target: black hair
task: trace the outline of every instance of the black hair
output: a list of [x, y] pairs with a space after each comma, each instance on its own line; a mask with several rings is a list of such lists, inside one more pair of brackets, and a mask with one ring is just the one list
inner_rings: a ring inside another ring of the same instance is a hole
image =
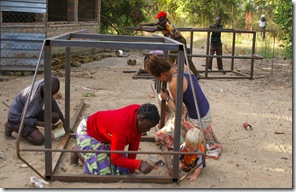
[[145, 55], [144, 58], [144, 63], [148, 58], [149, 60], [149, 56], [151, 55]]
[[52, 91], [53, 93], [57, 93], [59, 91], [60, 87], [60, 81], [59, 80], [56, 76], [52, 76], [51, 79], [52, 87]]
[[140, 108], [138, 110], [138, 115], [142, 115], [145, 118], [151, 121], [156, 122], [158, 123], [160, 119], [160, 116], [157, 108], [154, 104], [146, 103], [144, 104], [142, 104]]

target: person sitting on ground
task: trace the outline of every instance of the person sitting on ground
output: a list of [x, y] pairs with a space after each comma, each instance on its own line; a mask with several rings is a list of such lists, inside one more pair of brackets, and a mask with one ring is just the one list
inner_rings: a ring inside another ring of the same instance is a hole
[[[206, 163], [201, 164], [203, 159], [203, 156], [199, 154], [182, 154], [179, 159], [180, 163], [179, 164], [179, 168], [186, 172], [188, 172], [198, 165], [200, 165], [195, 170], [193, 174], [188, 177], [189, 181], [191, 182], [195, 181], [198, 177], [200, 175], [201, 169], [206, 167]], [[204, 149], [203, 144], [202, 135], [201, 131], [196, 128], [193, 128], [188, 131], [185, 136], [185, 141], [180, 147], [180, 151], [183, 152], [191, 152], [204, 153]]]
[[[153, 104], [147, 103], [142, 105], [136, 104], [129, 105], [122, 108], [111, 110], [105, 110], [99, 111], [89, 116], [84, 117], [78, 126], [76, 136], [77, 145], [73, 146], [73, 149], [78, 150], [119, 150], [123, 151], [128, 144], [128, 151], [138, 151], [142, 134], [148, 131], [159, 123], [160, 117], [157, 107]], [[88, 153], [72, 152], [71, 155], [70, 160], [72, 164], [78, 164], [79, 158], [84, 164], [84, 169], [87, 174], [102, 175], [117, 175], [133, 173], [136, 169], [145, 174], [147, 174], [152, 171], [153, 166], [143, 160], [136, 159], [137, 154], [128, 153], [127, 158], [124, 154], [114, 153]]]
[[[44, 136], [36, 126], [45, 127], [44, 122], [44, 108], [43, 110], [44, 102], [44, 79], [34, 82], [32, 93], [25, 116], [21, 136], [34, 145], [42, 145], [44, 142]], [[13, 132], [19, 132], [20, 124], [23, 116], [24, 108], [30, 94], [31, 86], [29, 86], [18, 93], [10, 107], [8, 113], [8, 119], [5, 125], [5, 135], [6, 139], [15, 139], [12, 135]], [[54, 76], [51, 77], [52, 92], [52, 123], [56, 124], [60, 119], [64, 125], [64, 118], [63, 114], [60, 109], [58, 104], [53, 96], [55, 94], [59, 92], [60, 86], [60, 82], [58, 78]], [[53, 129], [56, 127], [53, 125]]]
[[[184, 44], [186, 53], [188, 52], [187, 48], [187, 44], [186, 40], [182, 35], [179, 30], [175, 27], [167, 17], [167, 13], [163, 11], [160, 11], [156, 17], [156, 19], [159, 19], [159, 21], [155, 23], [147, 23], [141, 24], [134, 30], [138, 31], [142, 31], [151, 32], [161, 31], [164, 36], [175, 40], [183, 44]], [[191, 71], [195, 74], [198, 80], [199, 78], [199, 74], [191, 58], [187, 57]], [[169, 55], [169, 60], [172, 64], [176, 61], [177, 55]], [[170, 51], [171, 54], [178, 54], [178, 51]], [[153, 26], [156, 28], [146, 27], [148, 26]]]
[[[182, 125], [188, 129], [183, 131], [186, 132], [193, 127], [196, 127], [200, 129], [204, 132], [207, 148], [207, 156], [213, 158], [218, 159], [222, 149], [222, 146], [215, 135], [211, 125], [211, 117], [210, 106], [208, 101], [200, 86], [198, 81], [194, 75], [190, 73], [188, 68], [184, 64], [183, 83], [183, 107], [182, 111], [187, 113], [182, 117], [187, 116], [182, 120]], [[161, 81], [165, 81], [169, 83], [169, 90], [162, 90], [160, 94], [161, 98], [166, 101], [168, 106], [176, 113], [176, 108], [175, 104], [177, 91], [177, 68], [172, 67], [172, 65], [169, 61], [164, 58], [157, 57], [156, 55], [152, 55], [146, 61], [146, 65], [149, 73]], [[156, 133], [156, 137], [170, 147], [173, 146], [173, 139], [174, 133], [171, 131], [167, 131], [162, 128]], [[193, 94], [195, 94], [198, 110], [197, 111]], [[198, 111], [199, 111], [200, 116], [201, 124], [198, 118]], [[192, 82], [191, 83], [190, 76], [191, 75]], [[169, 126], [170, 130], [173, 128]], [[192, 88], [193, 85], [194, 91]], [[170, 96], [171, 93], [172, 99]]]

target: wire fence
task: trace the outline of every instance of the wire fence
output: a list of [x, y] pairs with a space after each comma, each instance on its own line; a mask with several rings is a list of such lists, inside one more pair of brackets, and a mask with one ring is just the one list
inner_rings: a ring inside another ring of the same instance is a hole
[[41, 23], [43, 21], [42, 16], [43, 14], [30, 13], [24, 12], [5, 11], [4, 11], [2, 13], [2, 23], [27, 23], [36, 22], [40, 21]]
[[[1, 44], [1, 54], [0, 71], [24, 71], [31, 71], [35, 69], [37, 61], [38, 56], [42, 46], [43, 41], [46, 37], [46, 26], [44, 22], [45, 13], [39, 13], [19, 11], [17, 7], [11, 8], [6, 8], [7, 10], [11, 9], [14, 11], [3, 11], [1, 6], [1, 32], [0, 36]], [[7, 1], [5, 5], [10, 5]], [[30, 12], [30, 9], [26, 10]], [[43, 65], [43, 59], [41, 63]]]

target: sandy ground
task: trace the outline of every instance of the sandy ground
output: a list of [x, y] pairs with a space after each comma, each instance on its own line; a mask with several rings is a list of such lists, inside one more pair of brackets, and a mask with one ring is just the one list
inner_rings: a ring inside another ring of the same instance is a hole
[[[49, 188], [136, 188], [140, 189], [151, 188], [163, 189], [194, 188], [202, 189], [215, 188], [240, 188], [262, 188], [291, 189], [294, 184], [292, 180], [293, 171], [292, 160], [292, 67], [291, 62], [284, 60], [264, 60], [255, 62], [254, 75], [255, 79], [251, 80], [245, 79], [201, 79], [200, 84], [210, 103], [213, 119], [213, 129], [224, 147], [219, 160], [210, 159], [206, 160], [207, 165], [196, 182], [191, 183], [186, 179], [177, 185], [176, 183], [165, 184], [147, 183], [125, 183], [121, 182], [107, 183], [88, 183], [80, 182], [70, 183], [58, 181], [54, 181], [44, 187]], [[82, 99], [86, 104], [80, 116], [88, 115], [98, 110], [118, 108], [133, 103], [157, 103], [150, 85], [155, 83], [150, 79], [132, 79], [133, 73], [126, 73], [122, 71], [135, 71], [144, 66], [142, 53], [133, 53], [127, 57], [111, 57], [95, 62], [84, 64], [80, 67], [72, 68], [71, 77], [71, 118], [75, 114], [75, 110]], [[0, 188], [34, 188], [30, 182], [30, 177], [38, 175], [31, 169], [25, 166], [23, 162], [17, 157], [15, 141], [4, 139], [4, 124], [6, 120], [8, 108], [4, 103], [10, 105], [15, 95], [22, 89], [32, 83], [33, 75], [27, 76], [1, 76], [6, 81], [0, 81], [0, 128], [0, 136], [1, 140], [0, 147]], [[21, 152], [21, 157], [27, 161], [42, 174], [45, 170], [44, 152]], [[84, 174], [82, 164], [76, 167], [71, 166], [69, 162], [70, 153], [65, 153], [60, 164], [60, 171], [71, 174]], [[235, 71], [248, 72], [250, 68], [250, 60], [235, 60]], [[62, 109], [64, 105], [64, 86], [65, 78], [62, 71], [52, 73], [59, 76], [62, 84], [61, 91], [63, 97], [58, 100]], [[139, 150], [160, 150], [153, 142], [142, 142]], [[150, 175], [166, 175], [167, 169], [159, 166], [159, 170], [152, 171]], [[194, 63], [199, 70], [203, 70], [204, 59], [194, 58]], [[20, 148], [36, 148], [22, 139], [20, 143]], [[253, 126], [253, 131], [246, 131], [242, 125], [245, 121]], [[127, 59], [137, 59], [137, 65], [133, 66], [127, 65]], [[230, 69], [230, 60], [224, 59], [225, 70]], [[153, 155], [139, 155], [139, 158], [151, 159]], [[59, 141], [53, 141], [53, 146], [59, 145]], [[154, 129], [147, 134], [153, 137]], [[43, 74], [38, 74], [37, 79], [43, 78]], [[212, 65], [216, 68], [216, 59]], [[135, 175], [143, 176], [139, 171]], [[156, 158], [162, 159], [161, 155]], [[194, 50], [196, 52], [205, 50]]]

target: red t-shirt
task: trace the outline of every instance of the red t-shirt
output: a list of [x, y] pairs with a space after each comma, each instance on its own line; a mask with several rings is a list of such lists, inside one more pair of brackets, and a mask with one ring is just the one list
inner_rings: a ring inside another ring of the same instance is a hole
[[[128, 149], [130, 151], [138, 151], [139, 146], [142, 133], [138, 131], [137, 126], [137, 112], [140, 106], [139, 104], [134, 104], [119, 109], [104, 111], [99, 111], [89, 116], [87, 123], [87, 134], [92, 137], [104, 143], [110, 144], [110, 150], [124, 150], [125, 146], [129, 144]], [[136, 160], [136, 154], [128, 154], [128, 159], [121, 154], [112, 154], [112, 152], [110, 156], [113, 164], [122, 167], [128, 168], [132, 173], [136, 169], [140, 169], [141, 160]]]

